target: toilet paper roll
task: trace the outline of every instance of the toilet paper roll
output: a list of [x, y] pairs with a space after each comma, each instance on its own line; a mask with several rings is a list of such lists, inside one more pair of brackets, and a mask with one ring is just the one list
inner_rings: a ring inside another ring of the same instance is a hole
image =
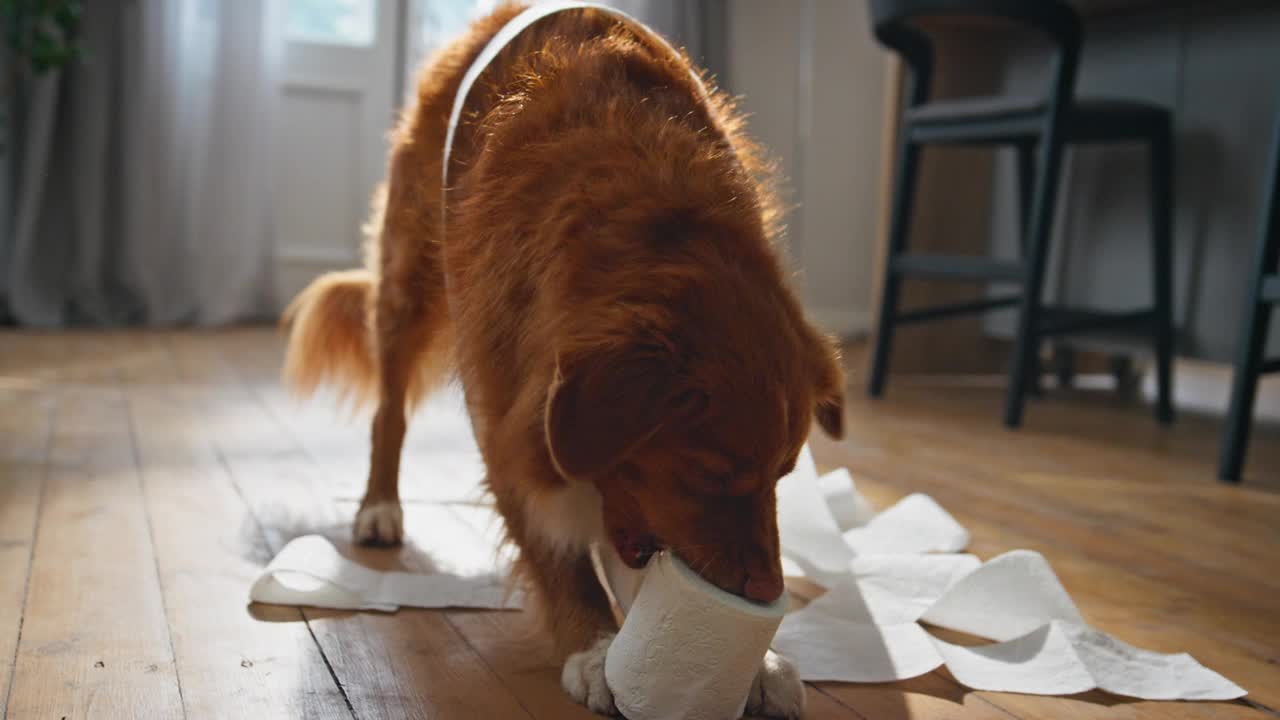
[[638, 594], [608, 652], [604, 672], [619, 711], [630, 720], [667, 720], [674, 717], [689, 720], [735, 720], [742, 715], [753, 679], [785, 613], [789, 599], [786, 593], [769, 605], [756, 604], [709, 584], [669, 552], [656, 556], [648, 566]]

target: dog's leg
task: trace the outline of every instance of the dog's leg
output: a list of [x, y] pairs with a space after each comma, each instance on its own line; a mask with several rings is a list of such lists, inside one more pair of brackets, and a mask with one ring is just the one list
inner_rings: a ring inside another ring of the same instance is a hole
[[605, 654], [617, 630], [608, 599], [596, 575], [589, 554], [548, 548], [525, 547], [521, 556], [522, 572], [531, 582], [541, 619], [553, 638], [557, 655], [565, 659], [562, 674], [562, 686], [569, 695], [595, 712], [610, 714], [615, 713], [612, 693], [605, 682], [604, 671]]
[[[403, 536], [403, 522], [398, 490], [400, 459], [410, 402], [426, 391], [424, 386], [440, 376], [443, 364], [439, 356], [447, 354], [447, 348], [437, 347], [449, 343], [442, 286], [426, 291], [430, 284], [415, 282], [403, 284], [399, 281], [388, 283], [385, 279], [379, 290], [376, 318], [380, 393], [379, 406], [372, 425], [372, 450], [367, 489], [356, 518], [354, 532], [356, 541], [367, 544], [398, 544]], [[406, 294], [405, 287], [416, 290]]]
[[597, 577], [589, 555], [585, 553], [563, 563], [562, 572], [567, 572], [563, 581], [547, 585], [543, 590], [552, 631], [557, 647], [562, 653], [568, 652], [562, 671], [562, 686], [569, 695], [596, 713], [616, 714], [612, 693], [605, 680], [604, 667], [606, 653], [617, 631], [608, 599]]
[[379, 277], [374, 310], [374, 326], [380, 402], [372, 426], [372, 453], [367, 488], [354, 524], [354, 539], [363, 544], [399, 544], [403, 535], [403, 515], [399, 500], [398, 485], [401, 450], [406, 429], [408, 405], [428, 389], [424, 386], [443, 370], [441, 358], [447, 356], [448, 324], [444, 280], [436, 243], [423, 236], [432, 226], [417, 219], [433, 207], [413, 191], [421, 165], [398, 151], [393, 157], [385, 212], [378, 255]]
[[414, 347], [395, 344], [380, 349], [380, 403], [372, 425], [372, 448], [370, 469], [366, 491], [355, 520], [354, 533], [357, 543], [387, 545], [401, 542], [403, 534], [403, 515], [399, 500], [398, 483], [401, 448], [406, 427], [406, 389], [417, 353]]

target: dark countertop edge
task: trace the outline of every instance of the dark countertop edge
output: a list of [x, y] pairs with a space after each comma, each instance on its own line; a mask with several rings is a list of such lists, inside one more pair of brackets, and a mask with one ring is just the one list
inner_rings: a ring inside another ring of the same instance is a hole
[[1087, 24], [1121, 24], [1128, 21], [1191, 15], [1219, 15], [1270, 7], [1280, 9], [1280, 5], [1273, 0], [1165, 0], [1158, 2], [1145, 2], [1138, 5], [1127, 3], [1111, 7], [1096, 7], [1092, 9], [1075, 6], [1083, 22]]

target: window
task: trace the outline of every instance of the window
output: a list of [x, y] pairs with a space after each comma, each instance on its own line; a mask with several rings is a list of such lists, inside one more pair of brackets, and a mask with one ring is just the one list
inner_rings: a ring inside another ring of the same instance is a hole
[[289, 0], [286, 26], [287, 36], [290, 41], [333, 45], [356, 46], [370, 46], [375, 39], [375, 26], [376, 0]]
[[464, 30], [469, 21], [482, 12], [487, 11], [492, 3], [478, 2], [474, 0], [427, 0], [420, 5], [417, 30], [419, 43], [424, 47], [431, 48], [439, 46]]
[[490, 12], [495, 8], [499, 0], [409, 0], [409, 24], [405, 31], [406, 52], [405, 57], [405, 74], [410, 80], [406, 89], [411, 95], [415, 85], [413, 79], [429, 54], [454, 38], [463, 31], [471, 20]]

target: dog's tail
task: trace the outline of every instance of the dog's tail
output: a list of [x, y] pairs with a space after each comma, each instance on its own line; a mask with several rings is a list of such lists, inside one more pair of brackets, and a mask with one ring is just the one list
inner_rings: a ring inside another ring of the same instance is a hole
[[343, 398], [362, 404], [375, 395], [377, 377], [372, 339], [371, 302], [375, 285], [373, 274], [365, 269], [328, 273], [316, 279], [290, 303], [281, 321], [290, 331], [283, 372], [286, 383], [296, 393], [303, 396], [311, 395], [321, 383], [332, 384]]

